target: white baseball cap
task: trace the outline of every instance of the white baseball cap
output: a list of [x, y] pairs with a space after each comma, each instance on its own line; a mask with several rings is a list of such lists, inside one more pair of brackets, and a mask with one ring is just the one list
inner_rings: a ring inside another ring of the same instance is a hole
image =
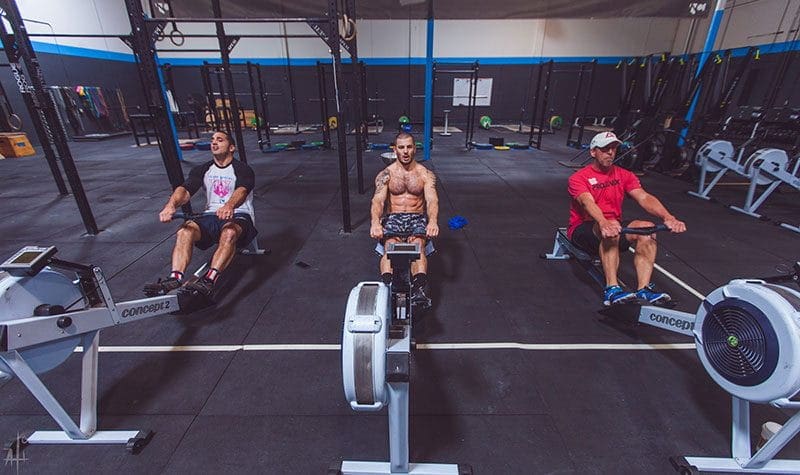
[[590, 149], [598, 148], [602, 148], [616, 142], [616, 143], [620, 144], [622, 143], [617, 137], [614, 133], [609, 131], [610, 132], [603, 132], [596, 134], [593, 138], [590, 143]]

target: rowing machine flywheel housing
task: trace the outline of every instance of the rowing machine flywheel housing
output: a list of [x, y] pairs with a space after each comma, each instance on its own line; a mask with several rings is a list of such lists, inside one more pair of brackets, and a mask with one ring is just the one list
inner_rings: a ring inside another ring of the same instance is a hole
[[707, 371], [720, 386], [734, 396], [751, 402], [766, 403], [784, 398], [790, 398], [800, 391], [800, 293], [790, 288], [754, 280], [734, 280], [712, 292], [701, 305], [697, 313], [695, 327], [698, 355]]

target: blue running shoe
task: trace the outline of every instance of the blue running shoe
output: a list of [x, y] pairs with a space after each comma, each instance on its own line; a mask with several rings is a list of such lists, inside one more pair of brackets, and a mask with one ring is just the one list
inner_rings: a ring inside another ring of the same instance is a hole
[[604, 293], [604, 298], [603, 305], [608, 306], [629, 302], [636, 299], [636, 294], [622, 289], [619, 285], [605, 287]]
[[672, 297], [668, 294], [663, 292], [658, 292], [654, 290], [654, 285], [651, 283], [645, 287], [639, 290], [635, 294], [636, 298], [647, 301], [652, 304], [663, 304], [670, 301]]

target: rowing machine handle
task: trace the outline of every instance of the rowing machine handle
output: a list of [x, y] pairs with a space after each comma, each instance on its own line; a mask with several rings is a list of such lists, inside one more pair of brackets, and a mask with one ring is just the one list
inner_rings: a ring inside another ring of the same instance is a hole
[[626, 227], [622, 228], [621, 233], [622, 234], [648, 235], [663, 231], [669, 231], [669, 228], [664, 224], [658, 224], [658, 225], [647, 227]]
[[199, 218], [207, 214], [205, 213], [186, 213], [182, 211], [179, 210], [174, 213], [172, 217], [174, 219], [182, 219], [191, 220]]

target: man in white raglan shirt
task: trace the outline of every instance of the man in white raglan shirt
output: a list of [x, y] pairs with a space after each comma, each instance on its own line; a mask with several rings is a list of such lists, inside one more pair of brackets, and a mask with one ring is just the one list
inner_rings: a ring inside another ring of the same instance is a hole
[[159, 214], [159, 220], [165, 223], [171, 221], [176, 211], [190, 200], [191, 196], [202, 186], [206, 192], [206, 205], [202, 216], [186, 220], [178, 230], [176, 243], [172, 256], [172, 270], [168, 278], [144, 286], [144, 293], [149, 296], [162, 295], [183, 286], [184, 273], [190, 262], [194, 245], [203, 250], [219, 243], [208, 270], [198, 281], [187, 284], [185, 288], [210, 296], [218, 276], [230, 263], [238, 248], [246, 246], [257, 234], [253, 221], [252, 191], [255, 182], [253, 169], [245, 163], [234, 159], [235, 144], [231, 136], [225, 132], [219, 131], [213, 134], [211, 140], [212, 160], [192, 169], [184, 183], [176, 188], [167, 203]]

